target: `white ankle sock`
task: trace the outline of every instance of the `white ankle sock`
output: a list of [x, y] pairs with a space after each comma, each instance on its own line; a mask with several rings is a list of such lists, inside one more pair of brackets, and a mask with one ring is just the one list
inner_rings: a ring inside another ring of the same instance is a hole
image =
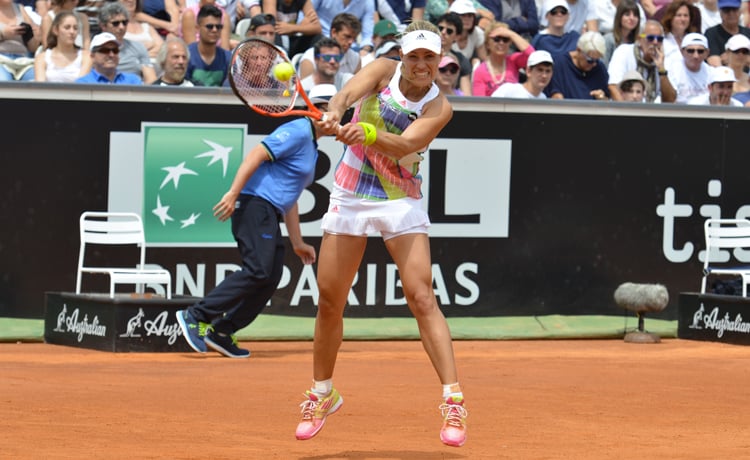
[[446, 399], [451, 396], [462, 396], [462, 392], [460, 386], [458, 382], [451, 384], [443, 385], [443, 399]]
[[327, 396], [331, 392], [332, 388], [332, 379], [326, 379], [328, 380], [318, 381], [313, 380], [312, 392], [321, 397]]

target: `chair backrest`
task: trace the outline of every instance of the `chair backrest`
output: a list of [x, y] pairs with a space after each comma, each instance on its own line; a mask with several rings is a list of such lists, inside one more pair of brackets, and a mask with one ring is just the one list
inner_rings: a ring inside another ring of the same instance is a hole
[[79, 269], [83, 266], [84, 261], [85, 247], [87, 243], [107, 245], [123, 245], [134, 244], [140, 246], [140, 268], [145, 264], [145, 234], [140, 216], [134, 213], [120, 212], [98, 212], [86, 211], [80, 217], [80, 238]]
[[240, 36], [240, 40], [244, 40], [247, 31], [251, 23], [251, 18], [244, 18], [237, 22], [235, 29], [235, 34]]
[[723, 263], [728, 262], [731, 258], [728, 253], [721, 254], [718, 249], [727, 248], [750, 248], [750, 220], [744, 219], [707, 219], [704, 224], [704, 228], [706, 247], [706, 251], [704, 263], [704, 268], [709, 266], [710, 262], [718, 262]]

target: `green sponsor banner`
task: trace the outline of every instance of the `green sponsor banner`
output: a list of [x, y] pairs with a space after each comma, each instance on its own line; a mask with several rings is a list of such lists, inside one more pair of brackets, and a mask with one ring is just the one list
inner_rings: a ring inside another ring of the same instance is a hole
[[183, 245], [204, 244], [224, 244], [233, 242], [229, 222], [221, 222], [213, 216], [213, 207], [227, 191], [242, 160], [246, 133], [245, 126], [177, 125], [144, 125], [144, 162], [143, 175], [144, 193], [143, 214], [147, 243]]

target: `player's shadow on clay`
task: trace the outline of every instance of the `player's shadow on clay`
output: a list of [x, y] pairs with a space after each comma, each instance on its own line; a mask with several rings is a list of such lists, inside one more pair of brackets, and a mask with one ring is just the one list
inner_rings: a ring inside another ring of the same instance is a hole
[[336, 454], [301, 457], [297, 460], [330, 460], [347, 459], [345, 460], [359, 459], [363, 460], [376, 458], [381, 459], [406, 460], [415, 460], [456, 459], [464, 459], [468, 457], [453, 452], [437, 451], [430, 452], [422, 451], [362, 451], [344, 451]]

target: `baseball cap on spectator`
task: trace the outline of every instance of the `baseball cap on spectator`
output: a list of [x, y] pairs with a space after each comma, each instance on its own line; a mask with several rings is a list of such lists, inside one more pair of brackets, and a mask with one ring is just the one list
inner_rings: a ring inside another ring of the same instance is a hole
[[705, 36], [699, 33], [687, 33], [684, 37], [681, 43], [681, 48], [683, 49], [689, 46], [702, 46], [707, 49], [709, 47], [707, 39]]
[[630, 81], [638, 81], [642, 83], [645, 88], [645, 80], [639, 72], [634, 70], [630, 70], [625, 73], [622, 79], [618, 85], [622, 89], [623, 84]]
[[471, 0], [456, 0], [450, 5], [449, 11], [460, 15], [467, 14], [476, 14], [477, 11], [473, 4]]
[[750, 40], [745, 35], [741, 34], [737, 34], [729, 38], [725, 45], [725, 50], [736, 51], [742, 49], [746, 49], [750, 50]]
[[388, 53], [394, 49], [400, 49], [401, 45], [397, 41], [393, 40], [387, 40], [379, 45], [375, 52], [375, 58], [380, 57]]
[[719, 9], [726, 8], [740, 8], [741, 6], [741, 0], [718, 0], [718, 7]]
[[709, 69], [709, 73], [708, 84], [710, 85], [714, 83], [723, 82], [736, 82], [737, 80], [732, 69], [726, 66], [720, 66]]
[[95, 51], [102, 46], [106, 44], [111, 42], [115, 43], [118, 48], [120, 46], [116, 38], [113, 34], [107, 32], [103, 32], [96, 35], [91, 39], [90, 47], [90, 51]]
[[276, 21], [273, 15], [269, 14], [259, 14], [252, 17], [248, 30], [252, 31], [261, 26], [270, 24], [275, 26]]
[[530, 68], [535, 66], [539, 64], [546, 63], [553, 65], [555, 64], [551, 55], [548, 51], [542, 50], [536, 50], [529, 55], [527, 62], [527, 66]]
[[544, 9], [545, 15], [549, 13], [554, 9], [560, 7], [564, 8], [566, 12], [570, 10], [569, 6], [566, 0], [545, 0], [544, 5]]
[[373, 28], [372, 34], [380, 37], [384, 37], [390, 35], [394, 35], [398, 33], [398, 30], [395, 24], [391, 20], [383, 19], [378, 21]]
[[309, 91], [308, 96], [310, 100], [313, 104], [328, 103], [331, 97], [337, 93], [336, 85], [330, 84], [317, 84]]
[[446, 67], [450, 65], [454, 65], [456, 68], [460, 70], [460, 66], [454, 56], [450, 54], [445, 54], [447, 55], [443, 56], [439, 64], [439, 69], [445, 68]]

